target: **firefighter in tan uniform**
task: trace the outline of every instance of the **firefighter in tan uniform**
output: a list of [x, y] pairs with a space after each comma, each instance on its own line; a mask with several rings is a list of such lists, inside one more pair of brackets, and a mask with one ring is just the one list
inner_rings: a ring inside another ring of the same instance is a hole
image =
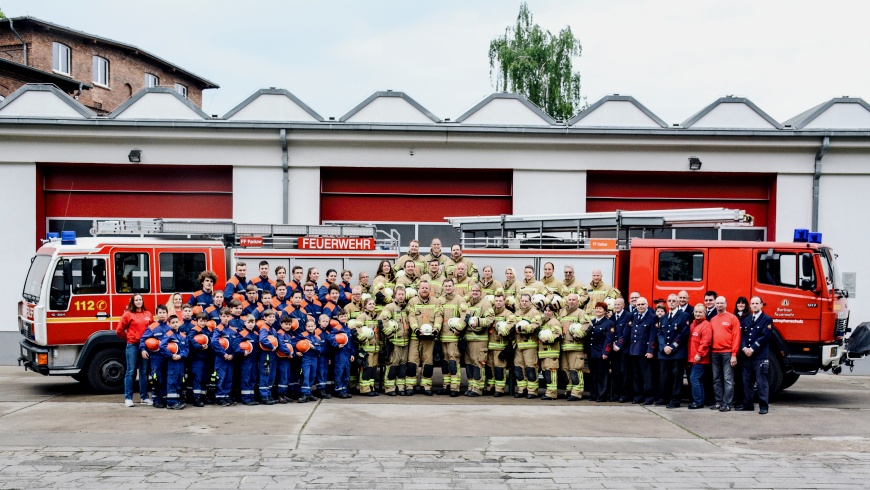
[[535, 280], [535, 269], [530, 265], [524, 266], [524, 279], [517, 287], [517, 297], [520, 298], [522, 294], [528, 294], [533, 305], [537, 308], [543, 308], [549, 302], [547, 299], [548, 291], [541, 281]]
[[511, 312], [515, 311], [518, 300], [517, 298], [519, 283], [516, 278], [516, 270], [512, 267], [508, 267], [505, 272], [505, 281], [502, 286], [503, 291], [507, 308], [509, 308]]
[[467, 396], [481, 396], [485, 387], [485, 371], [487, 356], [487, 349], [489, 338], [488, 333], [493, 317], [493, 310], [490, 302], [483, 297], [482, 287], [478, 282], [471, 286], [466, 316], [467, 320], [467, 325], [464, 337], [466, 344], [465, 360], [468, 385]]
[[559, 295], [561, 298], [561, 290], [563, 286], [562, 281], [557, 280], [554, 276], [555, 269], [552, 262], [546, 262], [543, 267], [543, 276], [540, 281], [543, 284], [547, 291], [547, 297], [550, 301], [555, 295]]
[[571, 264], [564, 267], [564, 277], [562, 287], [559, 293], [565, 300], [570, 294], [575, 293], [579, 295], [579, 304], [582, 308], [589, 299], [586, 291], [587, 286], [577, 279], [574, 273], [574, 268]]
[[384, 260], [379, 263], [377, 274], [373, 282], [371, 291], [376, 303], [375, 312], [379, 314], [383, 307], [392, 302], [396, 281], [395, 274], [389, 261]]
[[492, 323], [488, 333], [487, 382], [487, 388], [492, 387], [494, 391], [493, 396], [500, 397], [504, 395], [506, 386], [507, 371], [511, 358], [507, 355], [513, 352], [513, 336], [511, 332], [514, 328], [515, 320], [513, 313], [505, 306], [506, 295], [504, 291], [498, 290], [494, 293]]
[[538, 357], [540, 361], [540, 366], [546, 386], [546, 393], [540, 398], [543, 400], [555, 400], [558, 396], [558, 378], [560, 354], [560, 339], [562, 335], [562, 327], [556, 315], [558, 308], [550, 303], [544, 310], [544, 314], [543, 323], [538, 332]]
[[436, 297], [440, 297], [442, 294], [443, 283], [447, 278], [443, 273], [443, 269], [440, 262], [436, 259], [432, 259], [427, 264], [428, 268], [428, 272], [421, 277], [421, 281], [429, 281], [431, 294]]
[[360, 394], [366, 396], [375, 396], [379, 394], [374, 390], [378, 364], [379, 342], [378, 322], [375, 313], [375, 300], [369, 297], [364, 304], [364, 310], [356, 319], [349, 322], [348, 326], [356, 332], [358, 356], [363, 357], [366, 362], [360, 366], [359, 390]]
[[591, 316], [594, 315], [594, 306], [599, 302], [603, 302], [607, 303], [607, 299], [613, 300], [621, 295], [620, 291], [603, 282], [601, 269], [592, 269], [592, 280], [587, 287], [586, 290], [588, 297], [588, 301], [585, 306], [586, 313]]
[[531, 296], [527, 293], [521, 293], [519, 306], [514, 314], [515, 322], [515, 333], [516, 347], [514, 359], [514, 372], [517, 382], [517, 390], [514, 396], [518, 398], [525, 392], [526, 398], [531, 399], [537, 397], [538, 380], [537, 367], [537, 352], [538, 346], [537, 333], [542, 321], [541, 313], [532, 305]]
[[449, 393], [452, 398], [459, 395], [461, 376], [459, 369], [460, 360], [459, 341], [463, 331], [466, 327], [465, 318], [467, 307], [464, 297], [456, 293], [453, 279], [447, 279], [444, 283], [444, 294], [439, 300], [439, 304], [443, 317], [440, 339], [443, 352], [442, 372], [443, 376], [443, 387], [438, 394], [445, 394]]
[[428, 264], [432, 260], [438, 260], [440, 265], [443, 267], [448, 257], [442, 254], [442, 246], [440, 238], [434, 238], [430, 244], [430, 253], [425, 256], [423, 260]]
[[351, 302], [344, 306], [343, 310], [348, 314], [349, 320], [353, 320], [362, 313], [362, 307], [363, 295], [362, 288], [358, 285], [352, 288]]
[[583, 372], [586, 362], [586, 355], [584, 351], [583, 341], [591, 325], [591, 320], [580, 306], [580, 296], [576, 293], [569, 293], [566, 300], [567, 306], [557, 314], [561, 325], [562, 333], [561, 355], [559, 364], [563, 376], [567, 379], [566, 390], [568, 402], [581, 400], [584, 389], [584, 381]]
[[500, 281], [493, 278], [493, 267], [488, 265], [482, 268], [480, 282], [483, 296], [489, 299], [490, 303], [492, 302], [492, 298], [497, 290], [502, 289], [503, 291], [503, 286]]
[[471, 285], [477, 283], [474, 279], [467, 275], [466, 264], [462, 262], [456, 264], [453, 277], [455, 294], [468, 300]]
[[389, 305], [385, 306], [378, 318], [380, 331], [387, 342], [386, 347], [391, 350], [387, 364], [383, 383], [385, 392], [388, 396], [406, 395], [406, 370], [409, 359], [408, 349], [409, 343], [409, 328], [406, 310], [405, 293], [405, 288], [397, 287], [394, 297], [394, 301]]
[[[404, 261], [404, 267], [395, 280], [396, 288], [410, 288], [414, 290], [410, 297], [416, 296], [416, 288], [420, 280], [419, 274], [417, 273], [416, 264], [411, 260], [409, 259]], [[410, 299], [406, 293], [406, 300]]]
[[[413, 395], [413, 385], [420, 386], [426, 395], [432, 396], [433, 353], [434, 345], [442, 326], [442, 314], [438, 299], [430, 294], [430, 284], [426, 281], [421, 281], [418, 287], [418, 295], [409, 301], [406, 309], [411, 333], [409, 344], [409, 359], [407, 364], [405, 385], [407, 395]], [[417, 369], [419, 365], [422, 376], [418, 382]]]
[[471, 260], [463, 256], [460, 246], [458, 244], [454, 244], [451, 248], [451, 256], [446, 259], [444, 263], [445, 267], [445, 272], [448, 277], [456, 278], [455, 266], [460, 263], [464, 263], [466, 266], [466, 274], [476, 282], [477, 280], [478, 274], [477, 270]]
[[425, 261], [423, 256], [419, 254], [419, 241], [415, 239], [409, 243], [409, 249], [407, 254], [401, 256], [396, 262], [393, 267], [398, 276], [399, 271], [405, 270], [405, 262], [409, 260], [413, 262], [417, 277], [421, 276], [426, 269]]

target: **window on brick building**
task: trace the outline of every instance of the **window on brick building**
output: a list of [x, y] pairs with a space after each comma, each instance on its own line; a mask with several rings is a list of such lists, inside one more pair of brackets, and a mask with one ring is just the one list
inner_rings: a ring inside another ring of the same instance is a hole
[[93, 56], [93, 82], [96, 84], [108, 87], [109, 85], [109, 62], [107, 59], [97, 56]]
[[71, 74], [71, 51], [69, 47], [61, 43], [53, 42], [53, 48], [52, 52], [53, 58], [53, 70], [57, 72], [69, 75]]
[[159, 85], [159, 78], [155, 75], [149, 73], [145, 73], [144, 78], [145, 88], [158, 87]]
[[175, 90], [184, 97], [186, 98], [188, 94], [188, 90], [187, 86], [184, 85], [176, 82], [175, 86]]

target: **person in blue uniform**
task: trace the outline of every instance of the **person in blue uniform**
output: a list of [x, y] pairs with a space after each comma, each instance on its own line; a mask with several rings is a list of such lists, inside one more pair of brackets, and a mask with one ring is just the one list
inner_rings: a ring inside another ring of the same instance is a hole
[[[177, 316], [173, 315], [168, 318], [167, 322], [171, 328], [163, 337], [160, 344], [160, 352], [167, 360], [166, 385], [166, 399], [167, 409], [178, 410], [185, 408], [186, 404], [183, 396], [184, 388], [185, 362], [188, 352], [188, 344], [186, 334], [180, 331], [181, 321]], [[170, 344], [174, 344], [174, 348], [170, 350]]]
[[150, 376], [152, 385], [153, 408], [165, 408], [166, 404], [165, 400], [166, 394], [166, 382], [167, 358], [158, 350], [152, 351], [146, 347], [147, 340], [152, 338], [161, 343], [166, 333], [172, 329], [167, 322], [168, 309], [166, 305], [161, 304], [156, 307], [155, 312], [156, 321], [151, 324], [145, 331], [140, 340], [140, 345], [141, 357], [144, 359], [149, 359], [151, 368]]
[[750, 315], [745, 318], [741, 325], [741, 349], [747, 360], [743, 363], [744, 404], [734, 409], [738, 411], [750, 411], [754, 410], [752, 385], [755, 384], [759, 401], [759, 414], [767, 414], [769, 409], [769, 342], [772, 334], [773, 324], [772, 318], [762, 311], [763, 305], [762, 299], [754, 295], [750, 300]]
[[680, 309], [677, 294], [670, 294], [667, 300], [668, 311], [660, 320], [660, 325], [657, 335], [658, 361], [660, 371], [658, 397], [656, 404], [666, 405], [669, 409], [679, 408], [681, 403], [681, 396], [683, 384], [683, 376], [688, 356], [688, 343], [691, 319]]
[[637, 404], [652, 405], [655, 400], [655, 389], [653, 383], [653, 368], [655, 360], [656, 330], [656, 324], [659, 318], [649, 308], [647, 298], [641, 297], [635, 302], [636, 311], [631, 328], [627, 353], [629, 357], [632, 370], [633, 392], [633, 403]]
[[590, 352], [589, 357], [592, 382], [590, 388], [590, 399], [599, 402], [605, 402], [609, 400], [608, 387], [608, 372], [610, 368], [610, 363], [608, 359], [611, 349], [615, 327], [614, 321], [606, 316], [607, 304], [603, 302], [598, 302], [594, 309], [595, 316], [592, 320], [588, 334], [590, 345]]
[[611, 401], [617, 401], [622, 404], [632, 400], [633, 385], [632, 380], [630, 358], [627, 352], [630, 344], [631, 329], [633, 322], [634, 314], [626, 308], [625, 299], [620, 297], [614, 300], [613, 314], [609, 317], [614, 321], [613, 347], [610, 353], [609, 358], [612, 374], [611, 380], [612, 386], [612, 394]]
[[220, 322], [213, 331], [210, 344], [215, 356], [215, 373], [217, 380], [215, 399], [217, 405], [223, 407], [236, 404], [230, 396], [233, 382], [233, 362], [235, 350], [234, 346], [238, 333], [237, 329], [229, 323], [233, 320], [230, 308], [224, 306], [219, 313]]

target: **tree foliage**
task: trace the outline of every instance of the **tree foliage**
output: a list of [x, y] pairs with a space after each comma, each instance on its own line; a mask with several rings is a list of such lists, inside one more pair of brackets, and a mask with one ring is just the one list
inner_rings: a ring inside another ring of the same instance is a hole
[[567, 120], [582, 108], [583, 99], [580, 95], [580, 73], [573, 70], [573, 61], [581, 55], [582, 45], [574, 36], [569, 25], [565, 27], [556, 35], [534, 23], [528, 6], [524, 1], [521, 5], [515, 25], [507, 27], [503, 36], [491, 41], [489, 48], [490, 74], [493, 79], [496, 90], [521, 93], [555, 119]]
[[0, 19], [5, 19], [7, 18], [5, 14], [4, 14], [2, 10], [0, 10]]

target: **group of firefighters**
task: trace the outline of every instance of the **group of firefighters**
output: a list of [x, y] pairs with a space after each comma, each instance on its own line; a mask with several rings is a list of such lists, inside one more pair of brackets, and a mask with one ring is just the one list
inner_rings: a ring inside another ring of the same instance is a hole
[[[438, 394], [459, 396], [463, 365], [467, 380], [466, 396], [490, 395], [538, 398], [540, 378], [545, 386], [541, 400], [556, 400], [561, 379], [568, 402], [582, 399], [586, 390], [591, 400], [680, 406], [683, 372], [691, 362], [692, 408], [704, 406], [704, 392], [695, 390], [715, 354], [710, 314], [722, 305], [688, 307], [688, 294], [673, 295], [654, 312], [646, 299], [632, 292], [628, 306], [618, 290], [603, 282], [601, 270], [594, 270], [588, 285], [575, 278], [573, 266], [565, 266], [563, 280], [555, 279], [553, 263], [545, 263], [540, 281], [531, 265], [524, 266], [521, 278], [513, 268], [506, 269], [504, 283], [494, 279], [491, 265], [478, 270], [455, 244], [448, 255], [442, 253], [440, 240], [434, 239], [428, 255], [420, 255], [418, 241], [411, 241], [408, 253], [393, 263], [382, 260], [372, 281], [362, 272], [356, 285], [351, 285], [352, 271], [329, 270], [321, 285], [317, 268], [293, 267], [290, 276], [282, 265], [271, 271], [268, 262], [259, 262], [258, 276], [248, 280], [246, 263], [238, 262], [223, 291], [215, 287], [216, 273], [207, 270], [198, 276], [202, 287], [185, 302], [180, 295], [157, 307], [153, 317], [143, 308], [141, 295], [134, 295], [116, 330], [128, 343], [125, 403], [132, 407], [133, 383], [138, 368], [142, 402], [160, 408], [184, 409], [188, 397], [195, 406], [244, 404], [302, 402], [328, 397], [350, 398], [349, 388], [355, 384], [362, 396], [378, 396], [379, 388], [388, 396], [433, 395], [433, 371], [440, 367], [443, 381]], [[727, 344], [727, 365], [733, 369], [740, 343], [759, 352], [766, 332], [749, 334], [740, 326], [748, 314], [727, 323], [728, 339], [717, 333], [719, 346]], [[726, 382], [723, 390], [716, 390], [716, 408], [731, 407], [733, 394], [732, 369], [718, 372]], [[590, 373], [587, 391], [583, 373]], [[767, 412], [765, 392], [762, 409]]]

